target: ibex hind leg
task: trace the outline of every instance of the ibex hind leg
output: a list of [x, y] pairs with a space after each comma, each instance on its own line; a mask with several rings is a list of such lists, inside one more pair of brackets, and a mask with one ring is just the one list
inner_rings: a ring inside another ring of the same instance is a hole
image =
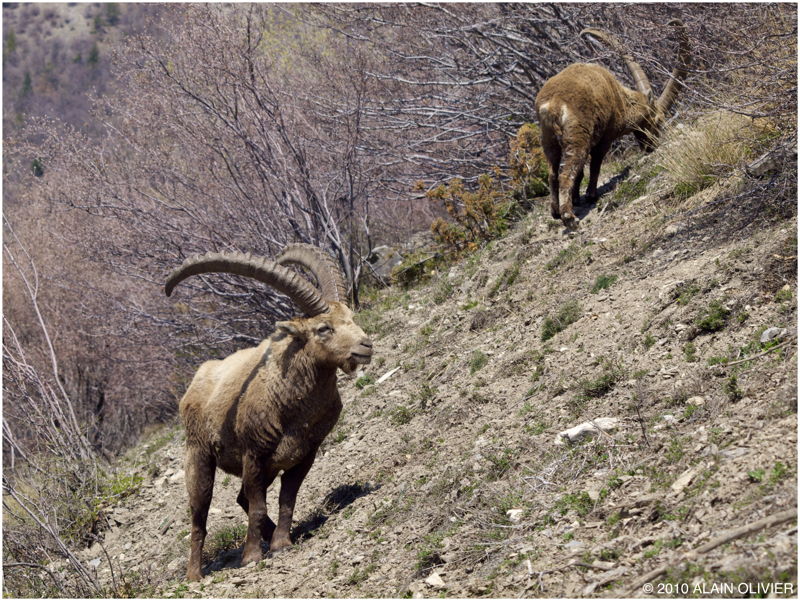
[[553, 219], [560, 219], [559, 200], [559, 173], [561, 158], [561, 153], [560, 148], [554, 144], [546, 148], [545, 153], [549, 168], [548, 181], [550, 190], [551, 212]]
[[609, 148], [609, 144], [603, 144], [592, 149], [590, 156], [589, 180], [586, 195], [587, 202], [593, 202], [598, 199], [597, 186], [601, 166]]
[[192, 520], [190, 555], [187, 567], [187, 579], [193, 581], [200, 580], [202, 576], [201, 566], [202, 550], [207, 531], [206, 527], [208, 513], [212, 497], [216, 463], [212, 455], [204, 452], [196, 446], [188, 444], [186, 455], [186, 481]]
[[587, 152], [573, 147], [564, 150], [565, 160], [559, 175], [559, 209], [562, 221], [569, 229], [577, 226], [577, 219], [574, 212], [573, 203], [577, 204], [579, 193], [580, 184], [583, 177], [583, 170], [587, 157]]

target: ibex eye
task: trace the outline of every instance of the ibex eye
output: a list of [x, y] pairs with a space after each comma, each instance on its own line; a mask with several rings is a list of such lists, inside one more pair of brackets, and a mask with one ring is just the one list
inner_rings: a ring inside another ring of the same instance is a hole
[[328, 325], [327, 324], [323, 324], [317, 328], [317, 333], [321, 335], [324, 334], [332, 332], [332, 328]]

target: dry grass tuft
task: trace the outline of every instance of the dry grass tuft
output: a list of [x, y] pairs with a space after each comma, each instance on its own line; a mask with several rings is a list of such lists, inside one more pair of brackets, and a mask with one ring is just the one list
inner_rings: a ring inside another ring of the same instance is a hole
[[712, 184], [720, 178], [731, 174], [745, 162], [753, 158], [768, 142], [776, 137], [777, 132], [768, 120], [751, 118], [726, 111], [716, 111], [699, 117], [691, 126], [678, 125], [667, 130], [664, 135], [664, 141], [657, 151], [656, 163], [665, 170], [665, 176], [677, 199], [685, 199]]

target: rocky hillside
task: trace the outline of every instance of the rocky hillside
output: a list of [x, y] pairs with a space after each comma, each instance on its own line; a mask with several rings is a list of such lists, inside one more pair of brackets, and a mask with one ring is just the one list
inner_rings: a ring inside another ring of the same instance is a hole
[[[585, 211], [579, 231], [569, 236], [539, 206], [505, 236], [412, 289], [389, 288], [373, 294], [359, 318], [375, 343], [376, 361], [357, 377], [340, 380], [345, 409], [299, 494], [294, 530], [295, 548], [245, 568], [237, 567], [246, 518], [235, 502], [240, 480], [218, 472], [206, 546], [206, 578], [190, 585], [183, 580], [188, 547], [188, 524], [180, 425], [156, 432], [117, 467], [129, 494], [106, 509], [102, 542], [80, 552], [82, 559], [115, 594], [174, 597], [503, 597], [648, 596], [650, 583], [679, 596], [700, 596], [714, 585], [772, 586], [779, 597], [796, 590], [796, 520], [782, 513], [797, 506], [796, 224], [778, 216], [766, 201], [742, 199], [742, 178], [725, 180], [678, 202], [655, 179], [634, 175]], [[574, 440], [560, 433], [592, 420], [603, 428], [588, 427]], [[276, 491], [267, 494], [271, 514], [276, 514]]]

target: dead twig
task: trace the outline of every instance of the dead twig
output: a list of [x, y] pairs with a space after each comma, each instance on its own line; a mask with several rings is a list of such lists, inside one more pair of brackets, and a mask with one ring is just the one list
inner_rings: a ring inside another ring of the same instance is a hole
[[661, 576], [683, 561], [697, 559], [698, 555], [708, 552], [719, 546], [771, 526], [797, 518], [797, 508], [792, 508], [772, 515], [747, 525], [730, 530], [716, 538], [684, 554], [678, 559], [667, 563], [647, 573], [633, 582], [629, 587], [623, 590], [624, 595], [633, 595], [643, 585]]
[[747, 362], [766, 355], [795, 341], [796, 337], [793, 335], [783, 342], [772, 347], [758, 354], [735, 361], [731, 362], [715, 364], [712, 368], [717, 367], [728, 367]]

